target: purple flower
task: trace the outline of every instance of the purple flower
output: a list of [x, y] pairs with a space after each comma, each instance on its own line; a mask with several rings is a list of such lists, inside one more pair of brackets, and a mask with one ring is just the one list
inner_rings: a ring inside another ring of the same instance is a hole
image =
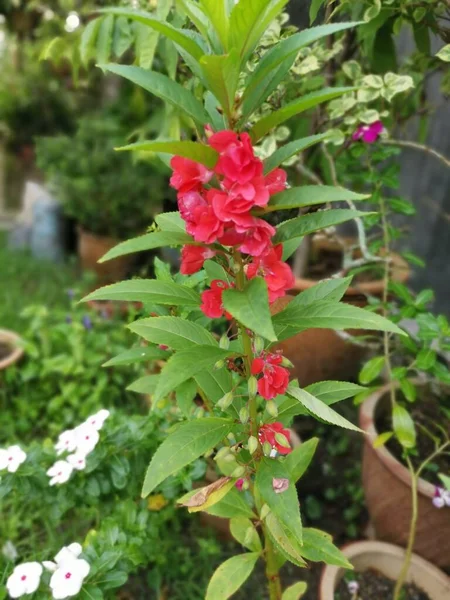
[[446, 500], [445, 496], [447, 495], [445, 491], [441, 488], [437, 486], [435, 488], [435, 493], [432, 501], [433, 505], [437, 508], [443, 508], [446, 504]]
[[93, 327], [91, 318], [87, 315], [84, 315], [82, 318], [82, 323], [86, 330], [91, 330], [92, 328]]
[[381, 121], [377, 121], [369, 125], [363, 125], [359, 126], [352, 136], [353, 141], [361, 140], [365, 143], [371, 144], [377, 141], [384, 129], [384, 125]]

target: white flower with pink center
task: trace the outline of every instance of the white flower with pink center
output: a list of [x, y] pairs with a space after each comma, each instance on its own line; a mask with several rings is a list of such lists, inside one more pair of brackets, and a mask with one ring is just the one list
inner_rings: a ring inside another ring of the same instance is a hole
[[25, 461], [27, 456], [25, 452], [18, 445], [14, 445], [4, 449], [0, 449], [0, 470], [6, 470], [11, 473], [15, 473], [21, 464]]
[[58, 441], [55, 445], [55, 449], [58, 456], [65, 452], [72, 452], [76, 450], [76, 439], [75, 430], [67, 430], [60, 434]]
[[73, 468], [80, 471], [85, 469], [86, 467], [86, 455], [82, 453], [78, 452], [67, 456], [67, 462], [72, 465]]
[[99, 440], [99, 434], [97, 429], [90, 425], [86, 424], [83, 424], [75, 429], [76, 445], [77, 453], [80, 453], [86, 455], [93, 451]]
[[86, 560], [73, 557], [59, 563], [50, 580], [50, 587], [52, 591], [53, 599], [60, 600], [77, 595], [81, 590], [84, 580], [88, 575], [90, 571], [90, 565]]
[[51, 478], [49, 483], [51, 487], [52, 486], [65, 483], [68, 481], [73, 471], [73, 466], [68, 462], [63, 460], [59, 460], [47, 471], [47, 475]]
[[13, 572], [8, 579], [6, 585], [9, 594], [11, 598], [18, 598], [27, 594], [33, 594], [38, 589], [43, 569], [42, 565], [37, 562], [28, 562], [16, 566]]
[[55, 572], [63, 563], [71, 561], [78, 558], [82, 552], [82, 546], [78, 543], [74, 543], [63, 547], [57, 554], [54, 559], [55, 562], [51, 561], [45, 561], [41, 564], [50, 572]]
[[105, 409], [102, 409], [95, 414], [91, 416], [86, 420], [84, 424], [93, 427], [97, 430], [101, 430], [106, 420], [110, 415], [109, 411]]

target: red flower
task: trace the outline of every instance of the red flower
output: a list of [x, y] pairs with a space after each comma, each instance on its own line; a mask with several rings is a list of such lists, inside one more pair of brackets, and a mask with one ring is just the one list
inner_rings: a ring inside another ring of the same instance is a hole
[[226, 246], [238, 246], [241, 252], [254, 256], [260, 256], [266, 252], [271, 247], [271, 239], [275, 233], [275, 229], [265, 221], [256, 218], [249, 215], [245, 215], [240, 218], [236, 218], [235, 227], [231, 229], [226, 230], [224, 234], [219, 238], [219, 242]]
[[246, 272], [248, 278], [253, 278], [257, 276], [263, 277], [267, 284], [269, 295], [269, 302], [272, 303], [278, 298], [284, 296], [287, 290], [291, 289], [295, 283], [295, 279], [291, 270], [290, 266], [282, 261], [282, 245], [280, 244], [270, 249], [265, 255], [258, 257], [254, 257], [252, 263], [247, 267]]
[[267, 205], [270, 197], [270, 193], [263, 176], [258, 176], [251, 181], [245, 184], [241, 184], [228, 179], [225, 179], [222, 184], [223, 188], [227, 190], [231, 198], [241, 198], [245, 200], [249, 203], [249, 207], [257, 206], [262, 207]]
[[208, 190], [207, 196], [216, 216], [223, 222], [231, 222], [243, 216], [248, 214], [253, 205], [253, 202], [246, 199], [242, 196], [237, 195], [237, 196], [215, 189]]
[[259, 430], [258, 434], [258, 438], [261, 444], [267, 442], [281, 454], [285, 455], [290, 453], [292, 450], [291, 448], [287, 448], [276, 441], [275, 436], [278, 433], [284, 435], [290, 443], [290, 430], [283, 427], [282, 423], [276, 421], [275, 423], [263, 425]]
[[246, 184], [263, 174], [263, 164], [261, 160], [255, 157], [250, 136], [246, 133], [239, 135], [231, 131], [223, 131], [213, 135], [209, 139], [209, 144], [221, 154], [215, 168], [215, 172], [224, 176], [227, 180], [241, 184]]
[[180, 270], [183, 275], [190, 275], [196, 273], [203, 267], [205, 260], [212, 258], [216, 253], [212, 249], [202, 246], [187, 245], [183, 247], [181, 254], [181, 266]]
[[280, 168], [273, 170], [270, 174], [265, 177], [265, 184], [271, 196], [272, 195], [279, 193], [286, 189], [287, 175], [286, 171]]
[[181, 195], [192, 191], [199, 191], [205, 183], [209, 182], [213, 175], [213, 171], [208, 170], [204, 165], [188, 159], [178, 156], [174, 156], [171, 160], [171, 166], [174, 172], [170, 180], [170, 185], [177, 190]]
[[195, 241], [210, 244], [215, 242], [224, 232], [224, 225], [216, 216], [212, 207], [200, 193], [196, 192], [190, 192], [184, 195], [178, 197], [178, 203], [181, 215], [186, 223], [186, 229], [189, 234], [193, 236]]
[[281, 366], [282, 360], [282, 356], [278, 354], [264, 353], [259, 357], [253, 360], [251, 371], [253, 375], [263, 374], [258, 381], [258, 393], [268, 401], [285, 392], [289, 383], [289, 371], [285, 368]]
[[223, 310], [222, 295], [224, 290], [230, 288], [230, 286], [227, 282], [220, 280], [213, 280], [211, 283], [211, 289], [205, 291], [201, 294], [202, 304], [200, 307], [205, 315], [210, 318], [220, 318], [225, 314], [226, 318], [231, 319], [231, 315]]

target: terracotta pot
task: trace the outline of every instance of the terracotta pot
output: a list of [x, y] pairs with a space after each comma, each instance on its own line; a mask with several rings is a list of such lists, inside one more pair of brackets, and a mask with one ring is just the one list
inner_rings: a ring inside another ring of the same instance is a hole
[[11, 366], [19, 361], [23, 355], [23, 348], [20, 347], [19, 343], [21, 339], [17, 334], [13, 332], [8, 330], [0, 329], [0, 345], [3, 346], [4, 345], [10, 348], [10, 354], [2, 358], [0, 355], [0, 371], [1, 371]]
[[83, 270], [93, 271], [101, 283], [116, 282], [124, 279], [128, 269], [133, 260], [131, 256], [123, 256], [104, 263], [98, 263], [98, 260], [108, 251], [121, 241], [114, 238], [94, 235], [78, 227], [78, 253]]
[[[386, 543], [375, 541], [362, 541], [353, 543], [342, 549], [345, 555], [354, 566], [356, 570], [361, 572], [370, 569], [374, 569], [392, 580], [396, 581], [400, 574], [405, 555], [404, 549]], [[450, 579], [440, 570], [417, 555], [413, 555], [411, 565], [407, 577], [407, 582], [412, 582], [428, 594], [431, 600], [444, 600], [450, 598]], [[320, 587], [320, 600], [334, 600], [334, 593], [345, 572], [344, 569], [334, 566], [326, 566], [323, 572]], [[378, 600], [390, 600], [382, 598]]]
[[[373, 444], [379, 433], [376, 429], [376, 415], [378, 410], [383, 410], [383, 406], [379, 404], [389, 391], [389, 386], [385, 386], [371, 395], [360, 407], [360, 427], [367, 433], [363, 456], [363, 483], [366, 502], [377, 538], [406, 547], [407, 543], [411, 513], [411, 480], [408, 470], [384, 447], [374, 448]], [[414, 551], [434, 564], [443, 567], [450, 567], [450, 506], [438, 510], [432, 503], [435, 487], [421, 478], [418, 483], [418, 495], [419, 516]]]
[[[276, 349], [282, 350], [284, 355], [293, 363], [294, 367], [291, 371], [292, 378], [297, 378], [302, 388], [318, 381], [335, 380], [351, 380], [357, 378], [361, 366], [367, 355], [367, 349], [341, 337], [333, 329], [308, 329], [276, 345]], [[279, 313], [295, 296], [286, 296], [274, 302], [271, 307], [272, 314]]]

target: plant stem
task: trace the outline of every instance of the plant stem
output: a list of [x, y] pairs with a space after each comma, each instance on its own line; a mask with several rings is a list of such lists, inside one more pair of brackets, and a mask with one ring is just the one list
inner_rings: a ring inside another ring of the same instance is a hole
[[281, 600], [282, 596], [282, 591], [280, 578], [272, 543], [264, 528], [266, 561], [266, 575], [268, 582], [269, 596], [271, 600]]
[[450, 169], [450, 160], [440, 153], [434, 149], [422, 144], [415, 142], [403, 140], [383, 140], [382, 143], [386, 145], [389, 145], [401, 147], [410, 148], [422, 151], [433, 156], [445, 164]]

